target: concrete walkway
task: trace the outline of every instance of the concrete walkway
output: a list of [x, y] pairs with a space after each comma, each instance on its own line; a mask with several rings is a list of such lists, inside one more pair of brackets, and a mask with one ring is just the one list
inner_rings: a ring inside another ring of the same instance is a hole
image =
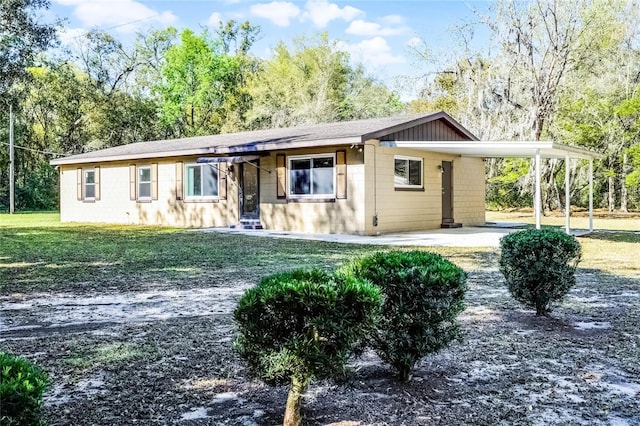
[[233, 228], [209, 228], [202, 231], [232, 234], [238, 234], [277, 238], [286, 238], [348, 243], [397, 246], [436, 246], [459, 247], [498, 247], [500, 238], [507, 234], [519, 230], [498, 226], [494, 227], [468, 227], [449, 229], [441, 229], [417, 232], [394, 233], [377, 236], [369, 236], [326, 234], [297, 233], [281, 231], [265, 230], [248, 230]]

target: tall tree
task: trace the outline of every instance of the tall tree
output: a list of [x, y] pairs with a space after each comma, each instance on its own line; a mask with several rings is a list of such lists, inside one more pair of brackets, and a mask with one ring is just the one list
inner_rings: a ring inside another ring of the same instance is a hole
[[254, 74], [248, 85], [253, 101], [253, 105], [247, 116], [250, 128], [280, 127], [389, 115], [403, 108], [397, 96], [381, 84], [366, 76], [362, 67], [353, 68], [349, 62], [349, 55], [340, 49], [338, 43], [329, 40], [327, 33], [312, 38], [300, 37], [295, 40], [292, 49], [281, 43], [275, 48], [273, 57], [263, 62], [260, 70]]
[[154, 88], [161, 98], [161, 116], [164, 122], [172, 128], [173, 136], [178, 137], [220, 133], [225, 120], [225, 102], [236, 87], [238, 82], [237, 76], [241, 69], [238, 59], [224, 53], [219, 41], [212, 39], [206, 31], [199, 35], [185, 29], [181, 34], [179, 43], [169, 48], [166, 53], [165, 62], [161, 69], [162, 82]]
[[55, 40], [56, 24], [41, 23], [37, 13], [39, 9], [47, 9], [50, 5], [49, 0], [0, 0], [0, 96], [6, 94], [11, 86], [17, 81], [27, 77], [27, 69], [36, 54], [50, 47]]

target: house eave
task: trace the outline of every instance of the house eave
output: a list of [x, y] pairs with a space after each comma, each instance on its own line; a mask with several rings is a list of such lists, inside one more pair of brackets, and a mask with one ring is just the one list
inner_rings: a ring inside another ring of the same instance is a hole
[[87, 164], [154, 159], [161, 158], [183, 157], [196, 156], [209, 156], [239, 154], [257, 154], [263, 152], [278, 151], [287, 149], [306, 148], [323, 147], [335, 145], [358, 145], [362, 143], [361, 136], [352, 136], [343, 138], [318, 140], [292, 141], [268, 142], [252, 144], [246, 144], [239, 146], [224, 146], [179, 150], [137, 153], [106, 156], [93, 156], [86, 154], [58, 159], [51, 160], [50, 164], [56, 166], [64, 165]]

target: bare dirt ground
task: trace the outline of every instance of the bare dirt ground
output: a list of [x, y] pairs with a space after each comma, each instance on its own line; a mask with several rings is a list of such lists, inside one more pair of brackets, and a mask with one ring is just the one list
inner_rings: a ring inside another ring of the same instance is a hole
[[[342, 384], [314, 382], [306, 396], [304, 413], [306, 425], [383, 425], [640, 425], [640, 276], [616, 276], [596, 270], [579, 269], [577, 284], [564, 304], [555, 309], [551, 318], [539, 318], [510, 299], [494, 261], [469, 271], [470, 290], [467, 299], [468, 308], [460, 318], [466, 332], [465, 341], [421, 360], [410, 384], [397, 384], [392, 373], [373, 353], [353, 362], [351, 378]], [[235, 329], [231, 314], [238, 298], [253, 282], [232, 279], [213, 287], [178, 289], [155, 283], [125, 289], [56, 294], [11, 294], [0, 296], [0, 349], [25, 355], [47, 370], [53, 383], [46, 395], [44, 411], [49, 425], [269, 425], [281, 423], [287, 389], [268, 387], [248, 377], [241, 359], [231, 350]]]

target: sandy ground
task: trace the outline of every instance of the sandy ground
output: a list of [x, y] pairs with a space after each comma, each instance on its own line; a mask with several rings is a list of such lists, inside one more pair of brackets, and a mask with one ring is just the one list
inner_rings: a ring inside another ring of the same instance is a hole
[[[564, 304], [555, 309], [551, 318], [539, 318], [510, 299], [500, 275], [494, 266], [488, 265], [469, 272], [468, 308], [460, 317], [466, 333], [464, 341], [423, 359], [417, 366], [413, 380], [407, 384], [396, 383], [391, 372], [372, 352], [353, 362], [351, 377], [344, 383], [315, 382], [304, 400], [306, 424], [383, 425], [640, 425], [640, 276], [618, 277], [594, 270], [579, 269], [578, 283]], [[46, 395], [44, 411], [49, 425], [124, 425], [129, 424], [228, 425], [271, 425], [280, 423], [287, 389], [268, 387], [249, 378], [242, 362], [231, 348], [235, 330], [231, 314], [238, 298], [252, 283], [231, 280], [217, 287], [178, 289], [153, 286], [129, 291], [49, 294], [12, 294], [0, 296], [0, 349], [23, 354], [49, 371], [53, 383]]]

